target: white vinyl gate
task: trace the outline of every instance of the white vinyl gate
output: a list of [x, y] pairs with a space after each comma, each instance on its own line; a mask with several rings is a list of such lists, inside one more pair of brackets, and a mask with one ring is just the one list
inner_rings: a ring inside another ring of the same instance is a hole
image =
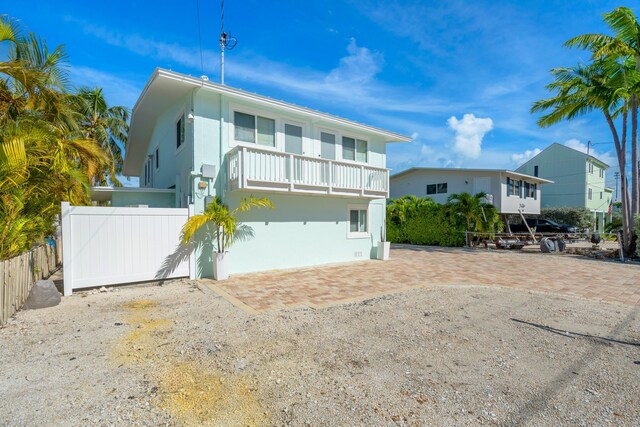
[[69, 295], [76, 289], [106, 285], [136, 282], [167, 278], [188, 277], [193, 269], [191, 256], [179, 241], [181, 228], [189, 217], [189, 208], [159, 208], [71, 206], [66, 202], [62, 202], [63, 265], [64, 271], [64, 294]]

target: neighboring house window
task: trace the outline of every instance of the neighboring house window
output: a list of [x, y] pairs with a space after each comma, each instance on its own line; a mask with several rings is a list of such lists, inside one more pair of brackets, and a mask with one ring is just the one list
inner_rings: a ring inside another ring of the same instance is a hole
[[605, 172], [604, 168], [599, 168], [599, 177], [602, 178], [604, 177], [604, 170]]
[[524, 197], [527, 198], [531, 197], [530, 190], [530, 183], [525, 181], [524, 184]]
[[444, 194], [448, 192], [448, 184], [446, 183], [440, 183], [436, 184], [428, 184], [426, 188], [427, 190], [427, 195], [438, 194]]
[[155, 168], [158, 169], [159, 167], [159, 148], [156, 148], [155, 151]]
[[603, 197], [603, 192], [600, 192], [600, 198], [602, 201]]
[[537, 200], [537, 184], [533, 183], [535, 184], [531, 184], [531, 197]]
[[507, 178], [507, 195], [510, 196], [515, 196], [522, 197], [521, 190], [522, 181], [518, 180], [514, 180], [508, 177]]
[[589, 162], [588, 165], [588, 170], [590, 174], [593, 174], [594, 170], [594, 166], [593, 163]]
[[369, 232], [368, 219], [368, 212], [366, 206], [349, 206], [349, 222], [348, 237], [368, 237]]
[[367, 151], [368, 153], [367, 141], [359, 139], [348, 137], [343, 137], [342, 139], [343, 153], [342, 157], [346, 160], [350, 160], [355, 161], [366, 163], [367, 161]]
[[256, 143], [260, 145], [275, 147], [275, 120], [267, 118], [234, 111], [234, 140], [241, 142]]
[[592, 200], [592, 190], [590, 187], [588, 190], [588, 200]]
[[145, 187], [146, 186], [148, 181], [148, 165], [145, 161], [145, 165], [144, 180], [143, 179]]
[[185, 137], [185, 133], [184, 116], [181, 116], [176, 123], [176, 148], [178, 148], [184, 143]]
[[538, 165], [535, 165], [534, 168], [534, 176], [538, 177], [539, 169]]

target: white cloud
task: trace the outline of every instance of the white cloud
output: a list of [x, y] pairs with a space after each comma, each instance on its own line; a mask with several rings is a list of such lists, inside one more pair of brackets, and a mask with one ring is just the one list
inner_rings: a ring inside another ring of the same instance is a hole
[[381, 69], [383, 61], [382, 53], [372, 52], [367, 48], [363, 47], [358, 47], [354, 38], [351, 38], [350, 42], [347, 48], [348, 55], [340, 59], [339, 66], [331, 71], [326, 78], [327, 83], [335, 83], [364, 84], [370, 82]]
[[475, 159], [480, 157], [482, 141], [486, 133], [493, 129], [493, 122], [491, 118], [479, 118], [472, 114], [464, 114], [463, 118], [460, 120], [453, 116], [448, 119], [447, 124], [456, 134], [453, 148], [455, 152], [465, 157]]
[[530, 159], [539, 154], [542, 150], [538, 148], [534, 148], [533, 150], [526, 150], [522, 153], [515, 153], [511, 155], [511, 158], [512, 162], [519, 166], [526, 162]]

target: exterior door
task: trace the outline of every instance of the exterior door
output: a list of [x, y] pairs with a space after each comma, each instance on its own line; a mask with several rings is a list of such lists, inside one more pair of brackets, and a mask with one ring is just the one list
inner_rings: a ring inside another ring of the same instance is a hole
[[303, 132], [303, 127], [287, 123], [286, 122], [284, 126], [285, 142], [285, 152], [294, 154], [303, 155], [303, 140], [302, 136]]
[[319, 155], [322, 159], [331, 160], [336, 160], [336, 144], [337, 136], [333, 133], [321, 131], [319, 141], [320, 139], [320, 146]]

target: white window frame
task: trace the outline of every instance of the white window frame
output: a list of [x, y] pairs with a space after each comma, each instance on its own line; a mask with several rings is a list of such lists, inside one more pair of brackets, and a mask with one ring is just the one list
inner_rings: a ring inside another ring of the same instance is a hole
[[[370, 238], [371, 234], [371, 218], [369, 206], [368, 204], [349, 204], [347, 207], [347, 218], [346, 225], [347, 239], [359, 239]], [[350, 229], [351, 220], [350, 217], [353, 210], [361, 211], [364, 210], [366, 211], [366, 232], [351, 232]]]
[[594, 166], [593, 162], [588, 162], [588, 170], [589, 174], [593, 174], [594, 172]]
[[593, 192], [592, 188], [588, 188], [588, 200], [593, 200]]
[[[281, 118], [266, 111], [237, 104], [229, 104], [228, 134], [229, 148], [233, 148], [237, 146], [252, 148], [258, 147], [261, 149], [280, 152], [284, 152], [284, 148], [283, 144], [284, 140], [280, 141], [280, 127], [283, 127]], [[256, 142], [253, 143], [249, 142], [235, 140], [235, 112], [251, 115], [255, 117], [255, 137]], [[269, 119], [274, 120], [274, 140], [275, 146], [273, 147], [262, 145], [257, 143], [257, 116]], [[303, 138], [304, 136], [304, 128], [303, 130]]]
[[[339, 133], [340, 156], [339, 161], [352, 164], [359, 165], [366, 165], [370, 164], [370, 143], [369, 139], [360, 135], [348, 133]], [[362, 162], [355, 160], [344, 159], [343, 142], [343, 137], [351, 138], [355, 140], [354, 153], [354, 159], [357, 158], [357, 140], [365, 141], [367, 147], [366, 154], [366, 161]]]

